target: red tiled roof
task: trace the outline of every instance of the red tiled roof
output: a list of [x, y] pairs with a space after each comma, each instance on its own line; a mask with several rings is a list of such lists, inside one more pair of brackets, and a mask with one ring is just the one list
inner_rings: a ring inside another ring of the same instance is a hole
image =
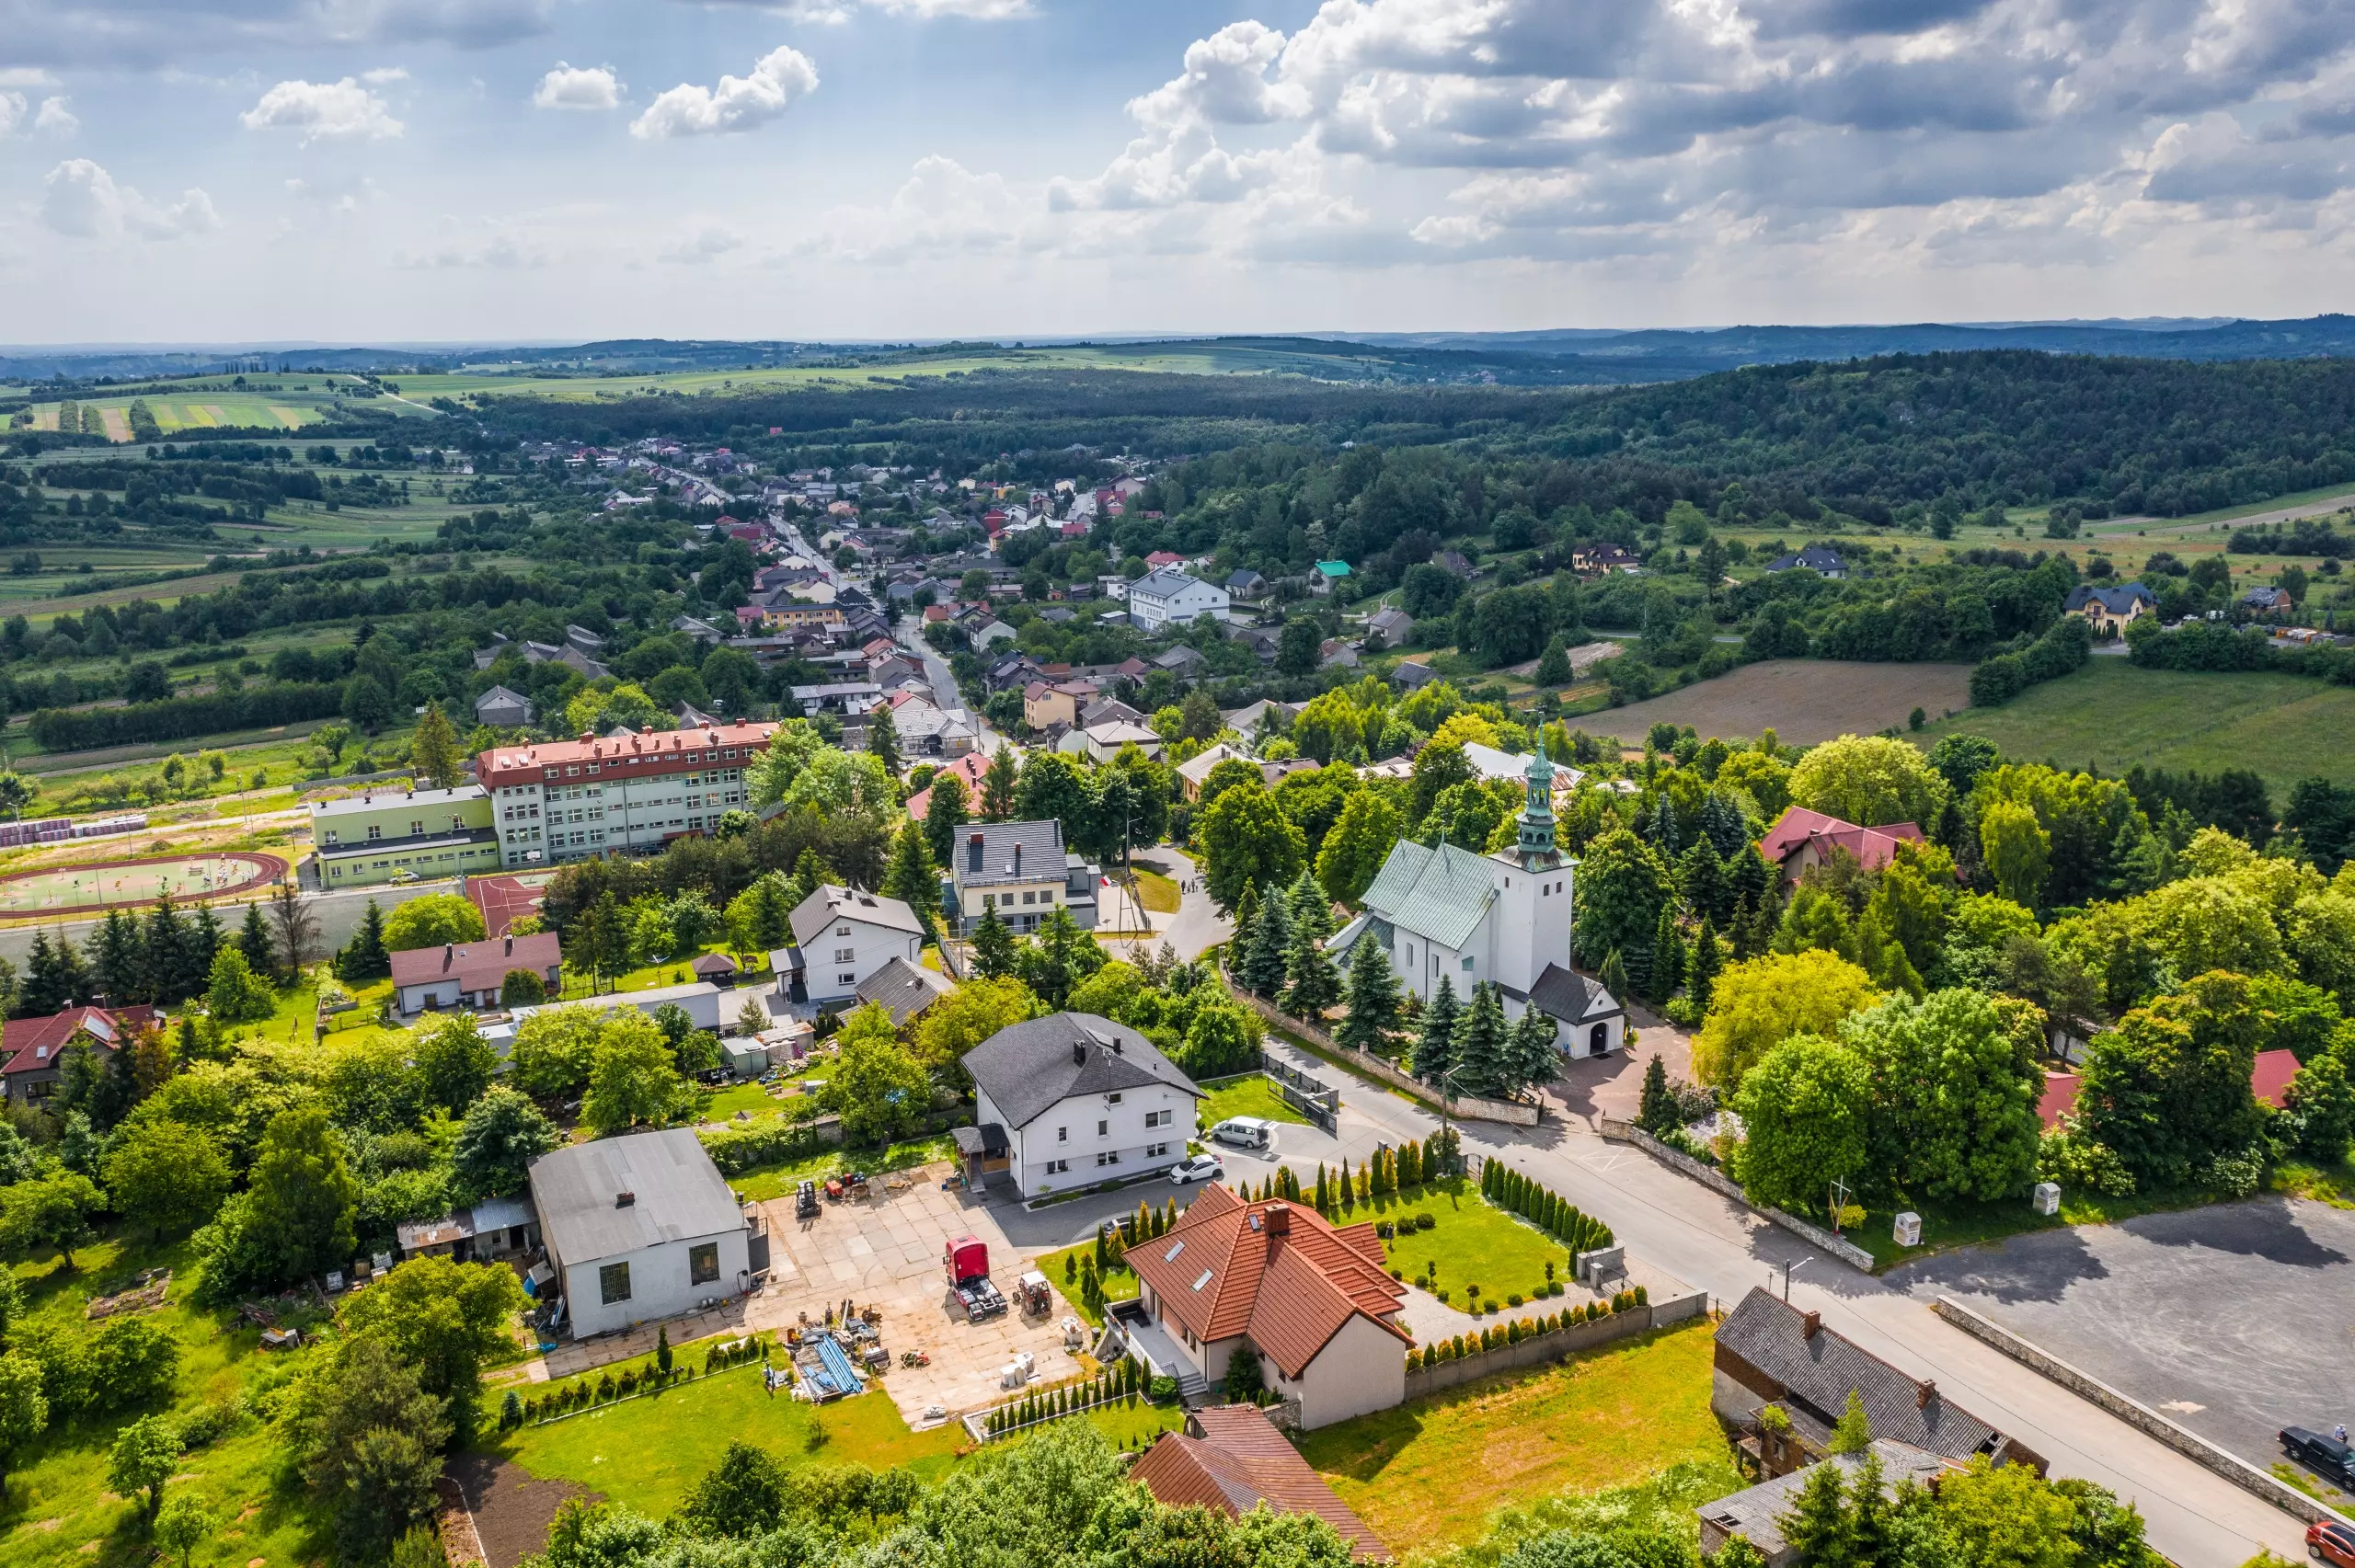
[[1760, 843], [1760, 853], [1771, 864], [1782, 864], [1809, 841], [1818, 841], [1822, 850], [1835, 847], [1845, 850], [1867, 869], [1877, 869], [1890, 863], [1900, 841], [1923, 842], [1924, 836], [1916, 823], [1899, 823], [1878, 827], [1861, 827], [1805, 807], [1792, 807], [1769, 829]]
[[498, 990], [509, 970], [527, 969], [543, 975], [561, 961], [560, 937], [554, 932], [395, 952], [391, 956], [392, 979], [396, 989], [454, 979], [463, 992], [485, 992]]
[[0, 1053], [5, 1053], [5, 1065], [0, 1065], [0, 1075], [53, 1069], [63, 1051], [78, 1034], [87, 1033], [97, 1047], [112, 1049], [130, 1028], [154, 1021], [155, 1009], [146, 1006], [109, 1009], [84, 1005], [71, 1006], [50, 1016], [8, 1021], [0, 1031]]
[[1132, 1469], [1131, 1479], [1145, 1486], [1159, 1502], [1171, 1506], [1199, 1505], [1239, 1516], [1264, 1502], [1274, 1512], [1315, 1515], [1331, 1524], [1360, 1561], [1388, 1562], [1392, 1554], [1260, 1412], [1248, 1405], [1207, 1406], [1191, 1413], [1189, 1424], [1200, 1432], [1165, 1433]]
[[[2285, 1047], [2257, 1053], [2252, 1064], [2251, 1087], [2255, 1099], [2277, 1109], [2282, 1105], [2286, 1090], [2301, 1066], [2292, 1051]], [[2076, 1073], [2047, 1072], [2037, 1111], [2045, 1131], [2055, 1130], [2063, 1116], [2074, 1114], [2082, 1088], [2082, 1076]]]
[[[969, 804], [978, 796], [989, 766], [989, 759], [975, 751], [959, 758], [938, 770], [934, 776], [936, 780], [944, 774], [954, 773], [962, 780]], [[925, 789], [911, 796], [903, 808], [912, 820], [922, 822], [927, 815], [932, 790], [929, 784]]]
[[1406, 1298], [1406, 1288], [1389, 1277], [1379, 1241], [1371, 1223], [1337, 1230], [1311, 1207], [1280, 1199], [1246, 1203], [1220, 1184], [1209, 1186], [1165, 1236], [1130, 1250], [1127, 1260], [1172, 1317], [1199, 1339], [1212, 1342], [1246, 1334], [1291, 1378], [1297, 1378], [1350, 1318], [1361, 1314], [1407, 1341], [1409, 1336], [1392, 1321]]
[[654, 731], [633, 736], [496, 748], [480, 755], [477, 779], [487, 787], [541, 782], [550, 777], [565, 778], [564, 767], [593, 764], [603, 776], [636, 777], [717, 763], [744, 765], [767, 745], [776, 727], [774, 723], [730, 723], [690, 729]]

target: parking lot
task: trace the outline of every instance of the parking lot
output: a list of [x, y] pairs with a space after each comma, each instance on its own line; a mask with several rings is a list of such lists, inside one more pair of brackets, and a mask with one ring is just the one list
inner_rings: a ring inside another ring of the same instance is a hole
[[[912, 1426], [925, 1427], [1013, 1396], [1000, 1386], [1000, 1370], [1021, 1350], [1034, 1356], [1037, 1379], [1053, 1381], [1078, 1369], [1058, 1326], [1072, 1310], [1058, 1295], [1045, 1316], [1025, 1316], [1011, 1299], [1017, 1279], [1041, 1247], [1018, 1248], [1008, 1241], [988, 1205], [943, 1184], [949, 1167], [937, 1165], [909, 1173], [910, 1182], [894, 1192], [876, 1181], [869, 1199], [823, 1204], [816, 1219], [798, 1221], [790, 1196], [763, 1205], [772, 1237], [772, 1270], [766, 1288], [746, 1305], [746, 1327], [778, 1331], [805, 1322], [822, 1322], [828, 1309], [877, 1307], [890, 1368], [879, 1381]], [[1006, 1315], [981, 1323], [969, 1323], [948, 1288], [942, 1264], [948, 1241], [969, 1233], [989, 1248], [991, 1277], [1010, 1299]], [[907, 1369], [898, 1359], [907, 1350], [929, 1354], [930, 1366]]]
[[1946, 1293], [2264, 1470], [2281, 1458], [2275, 1436], [2286, 1425], [2327, 1431], [2338, 1422], [2355, 1423], [2355, 1213], [2315, 1203], [2270, 1197], [2087, 1227], [2037, 1232], [1996, 1245], [1936, 1256], [1895, 1271], [1890, 1278], [1925, 1299]]

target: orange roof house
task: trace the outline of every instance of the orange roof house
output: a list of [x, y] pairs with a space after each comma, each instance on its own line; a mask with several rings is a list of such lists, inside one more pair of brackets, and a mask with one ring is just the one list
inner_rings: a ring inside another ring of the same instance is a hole
[[1198, 1505], [1238, 1516], [1264, 1504], [1274, 1513], [1312, 1514], [1330, 1523], [1359, 1562], [1389, 1562], [1392, 1556], [1360, 1517], [1341, 1501], [1262, 1413], [1248, 1404], [1203, 1407], [1189, 1413], [1184, 1432], [1165, 1432], [1133, 1467], [1130, 1475], [1166, 1506]]
[[[933, 776], [935, 782], [944, 775], [955, 773], [962, 782], [970, 817], [977, 814], [977, 804], [992, 760], [977, 750], [961, 756], [940, 768]], [[925, 789], [911, 795], [905, 804], [906, 813], [912, 820], [921, 823], [927, 818], [933, 789], [929, 784]]]
[[0, 1031], [0, 1095], [20, 1102], [39, 1102], [53, 1093], [61, 1074], [61, 1059], [75, 1040], [86, 1040], [94, 1051], [104, 1053], [120, 1047], [133, 1030], [154, 1024], [158, 1016], [155, 1007], [144, 1005], [111, 1008], [70, 1004], [57, 1013], [42, 1017], [9, 1020]]
[[1390, 1277], [1381, 1242], [1372, 1222], [1337, 1229], [1309, 1207], [1282, 1200], [1244, 1201], [1223, 1185], [1213, 1185], [1164, 1236], [1131, 1248], [1126, 1258], [1140, 1278], [1143, 1308], [1207, 1382], [1223, 1381], [1231, 1357], [1246, 1344], [1259, 1356], [1266, 1382], [1281, 1396], [1300, 1401], [1302, 1425], [1315, 1427], [1399, 1403], [1404, 1398], [1404, 1354], [1413, 1340], [1396, 1322], [1407, 1288]]

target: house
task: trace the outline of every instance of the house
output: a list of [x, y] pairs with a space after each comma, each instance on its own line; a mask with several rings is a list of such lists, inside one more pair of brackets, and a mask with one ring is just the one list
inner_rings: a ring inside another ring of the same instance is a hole
[[976, 744], [976, 733], [969, 715], [962, 709], [947, 709], [905, 691], [896, 693], [889, 703], [903, 754], [912, 757], [958, 757], [972, 751]]
[[2063, 612], [2082, 615], [2098, 636], [2120, 635], [2127, 624], [2145, 614], [2156, 612], [2156, 597], [2139, 581], [2113, 587], [2084, 584], [2072, 589], [2064, 600]]
[[1165, 746], [1157, 733], [1143, 726], [1116, 720], [1069, 731], [1057, 744], [1055, 750], [1067, 755], [1081, 755], [1097, 763], [1109, 762], [1127, 746], [1136, 745], [1149, 760], [1159, 761]]
[[1877, 870], [1890, 864], [1900, 842], [1923, 842], [1924, 835], [1915, 823], [1899, 823], [1872, 828], [1860, 827], [1804, 807], [1791, 807], [1764, 833], [1758, 849], [1769, 864], [1781, 866], [1781, 880], [1795, 884], [1809, 867], [1824, 863], [1836, 849], [1851, 855], [1867, 870]]
[[1082, 707], [1077, 719], [1078, 727], [1084, 728], [1105, 723], [1116, 722], [1141, 725], [1146, 724], [1148, 715], [1115, 698], [1102, 697]]
[[1447, 549], [1435, 552], [1430, 562], [1460, 578], [1469, 580], [1477, 575], [1476, 568], [1469, 558], [1457, 550]]
[[495, 685], [475, 700], [474, 706], [477, 723], [495, 728], [511, 728], [528, 726], [534, 718], [534, 706], [526, 697], [501, 685]]
[[856, 993], [859, 1004], [872, 1003], [881, 1007], [890, 1015], [894, 1027], [903, 1027], [955, 988], [954, 983], [943, 976], [896, 956], [884, 966], [859, 982]]
[[1410, 660], [1403, 660], [1392, 670], [1389, 678], [1392, 683], [1403, 691], [1410, 692], [1442, 680], [1442, 676], [1429, 665]]
[[1127, 601], [1130, 623], [1139, 629], [1152, 634], [1172, 624], [1189, 623], [1207, 613], [1222, 623], [1229, 618], [1230, 597], [1223, 588], [1197, 579], [1171, 563], [1130, 585]]
[[1180, 788], [1188, 801], [1198, 801], [1209, 775], [1222, 762], [1232, 760], [1249, 761], [1246, 753], [1232, 744], [1222, 741], [1209, 747], [1177, 768]]
[[663, 1006], [676, 1006], [685, 1013], [694, 1027], [718, 1032], [722, 1026], [721, 1002], [723, 989], [707, 982], [699, 981], [626, 992], [619, 992], [570, 1001], [511, 1008], [512, 1025], [519, 1026], [532, 1016], [567, 1007], [587, 1008], [598, 1015], [632, 1007], [651, 1018]]
[[153, 1024], [158, 1016], [153, 1006], [104, 1007], [72, 1004], [46, 1017], [8, 1020], [0, 1031], [0, 1095], [16, 1104], [40, 1104], [54, 1094], [64, 1052], [78, 1040], [100, 1055], [118, 1049], [133, 1030]]
[[1266, 598], [1270, 590], [1269, 581], [1259, 573], [1247, 567], [1231, 572], [1222, 584], [1234, 602], [1256, 602]]
[[1050, 682], [1042, 680], [1033, 681], [1024, 689], [1023, 715], [1025, 726], [1033, 731], [1042, 731], [1058, 725], [1067, 727], [1076, 723], [1079, 703], [1091, 700], [1097, 694], [1095, 687], [1085, 682], [1072, 681]]
[[491, 795], [486, 784], [473, 784], [452, 789], [373, 790], [341, 799], [316, 801], [308, 805], [319, 887], [324, 890], [386, 883], [397, 876], [429, 879], [501, 869], [501, 853]]
[[1152, 667], [1168, 671], [1181, 678], [1189, 680], [1198, 675], [1207, 661], [1204, 655], [1190, 647], [1180, 644], [1155, 656], [1151, 661]]
[[[1794, 1308], [1755, 1286], [1718, 1327], [1714, 1352], [1711, 1408], [1728, 1425], [1751, 1434], [1741, 1441], [1769, 1476], [1784, 1475], [1824, 1457], [1833, 1427], [1854, 1391], [1863, 1402], [1872, 1434], [1959, 1463], [1982, 1454], [1995, 1464], [2022, 1463], [2042, 1474], [2046, 1461], [1984, 1421], [1945, 1400], [1932, 1380], [1918, 1381], [1822, 1324], [1820, 1312]], [[1790, 1418], [1787, 1433], [1759, 1426], [1758, 1411], [1772, 1402]]]
[[944, 924], [956, 934], [970, 936], [987, 910], [994, 910], [1003, 922], [1017, 935], [1032, 932], [1054, 908], [1065, 908], [1081, 929], [1093, 929], [1097, 923], [1099, 869], [1065, 850], [1062, 822], [970, 822], [959, 830], [958, 845], [943, 876]]
[[1272, 663], [1281, 647], [1281, 628], [1266, 626], [1248, 626], [1238, 624], [1229, 624], [1225, 633], [1227, 640], [1243, 644], [1263, 663]]
[[1274, 732], [1288, 734], [1303, 705], [1283, 703], [1270, 699], [1261, 699], [1239, 709], [1223, 713], [1222, 717], [1225, 726], [1246, 737], [1256, 735], [1264, 726]]
[[1249, 1405], [1212, 1405], [1189, 1412], [1183, 1431], [1164, 1432], [1131, 1469], [1128, 1479], [1144, 1486], [1162, 1505], [1174, 1507], [1194, 1505], [1237, 1516], [1264, 1505], [1270, 1513], [1312, 1514], [1331, 1525], [1359, 1562], [1389, 1562], [1392, 1556], [1366, 1525], [1338, 1496], [1262, 1412]]
[[1051, 1193], [1167, 1167], [1184, 1159], [1201, 1092], [1138, 1031], [1094, 1014], [1060, 1013], [1006, 1026], [969, 1051], [961, 1060], [975, 1083], [975, 1125], [998, 1129], [1007, 1144], [1008, 1176], [1025, 1195]]
[[691, 1129], [676, 1128], [621, 1136], [567, 1146], [534, 1161], [527, 1172], [531, 1193], [561, 1302], [558, 1314], [579, 1339], [686, 1313], [707, 1300], [742, 1296], [767, 1266], [767, 1242], [756, 1211], [744, 1211]]
[[700, 980], [723, 988], [735, 985], [742, 968], [734, 957], [723, 952], [706, 953], [695, 959], [689, 967], [691, 972]]
[[1328, 560], [1315, 562], [1309, 576], [1309, 590], [1312, 595], [1322, 597], [1330, 595], [1350, 574], [1350, 567], [1345, 561]]
[[900, 900], [844, 887], [821, 886], [790, 913], [789, 920], [800, 955], [805, 999], [821, 1005], [850, 1002], [861, 982], [896, 957], [914, 964], [920, 959], [925, 929], [907, 904]]
[[[2255, 1099], [2277, 1110], [2284, 1106], [2287, 1088], [2301, 1068], [2294, 1052], [2286, 1047], [2257, 1052], [2252, 1062], [2251, 1089]], [[2082, 1075], [2067, 1072], [2048, 1071], [2045, 1075], [2037, 1111], [2045, 1131], [2058, 1130], [2063, 1118], [2074, 1115], [2082, 1088]]]
[[960, 782], [968, 806], [968, 815], [973, 815], [973, 804], [979, 800], [989, 765], [989, 759], [975, 751], [968, 751], [936, 772], [926, 788], [910, 796], [904, 808], [910, 818], [920, 823], [925, 820], [929, 810], [934, 791], [941, 778], [954, 774]]
[[1282, 1400], [1298, 1402], [1300, 1425], [1311, 1429], [1400, 1403], [1404, 1397], [1404, 1350], [1413, 1340], [1398, 1321], [1407, 1288], [1392, 1276], [1373, 1221], [1338, 1229], [1306, 1205], [1278, 1199], [1246, 1202], [1221, 1184], [1208, 1186], [1164, 1235], [1132, 1248], [1128, 1259], [1139, 1280], [1139, 1331], [1129, 1337], [1148, 1362], [1175, 1351], [1181, 1388], [1193, 1377], [1213, 1385], [1223, 1379], [1230, 1358], [1246, 1345], [1260, 1358], [1265, 1381]]
[[967, 637], [971, 649], [978, 654], [984, 654], [994, 646], [1001, 642], [1013, 643], [1018, 635], [1014, 627], [1000, 619], [990, 617], [967, 629]]
[[2240, 597], [2240, 602], [2253, 612], [2259, 615], [2288, 614], [2295, 609], [2295, 604], [2287, 589], [2275, 586], [2260, 586], [2248, 589]]
[[1509, 1017], [1517, 1018], [1532, 1006], [1554, 1019], [1556, 1043], [1570, 1056], [1603, 1055], [1621, 1047], [1626, 1028], [1624, 1008], [1598, 983], [1570, 967], [1574, 865], [1556, 846], [1552, 766], [1542, 746], [1526, 766], [1516, 846], [1485, 856], [1443, 841], [1433, 849], [1406, 839], [1394, 846], [1362, 900], [1363, 912], [1327, 944], [1337, 958], [1364, 939], [1387, 948], [1394, 969], [1417, 997], [1429, 1000], [1445, 978], [1458, 1000], [1467, 999], [1477, 983], [1496, 984]]
[[1809, 569], [1829, 579], [1838, 580], [1846, 577], [1848, 569], [1844, 558], [1828, 547], [1819, 544], [1809, 544], [1797, 553], [1780, 557], [1769, 563], [1765, 568], [1770, 573], [1799, 568]]
[[1163, 550], [1151, 553], [1145, 556], [1145, 566], [1152, 571], [1157, 571], [1166, 567], [1176, 567], [1182, 564], [1184, 557], [1174, 552]]
[[1349, 644], [1335, 638], [1326, 638], [1319, 645], [1319, 669], [1326, 670], [1339, 668], [1356, 669], [1361, 665], [1361, 657], [1357, 649]]
[[1373, 638], [1380, 637], [1380, 647], [1393, 648], [1404, 647], [1411, 637], [1414, 626], [1413, 619], [1404, 610], [1392, 606], [1385, 606], [1369, 618], [1366, 625], [1368, 651], [1373, 651]]
[[488, 1009], [498, 1007], [506, 975], [520, 970], [539, 974], [547, 995], [562, 993], [560, 937], [554, 931], [519, 937], [514, 936], [396, 952], [390, 956], [393, 985], [398, 1011], [404, 1015], [454, 1008]]
[[1602, 542], [1573, 547], [1570, 558], [1573, 570], [1584, 576], [1600, 576], [1640, 567], [1640, 557], [1617, 544]]
[[[1465, 759], [1482, 781], [1519, 783], [1526, 777], [1532, 759], [1528, 755], [1507, 752], [1481, 742], [1467, 742], [1463, 749]], [[1586, 774], [1567, 765], [1553, 766], [1553, 790], [1557, 812], [1567, 805], [1578, 784]]]
[[[1783, 1521], [1793, 1513], [1808, 1472], [1800, 1469], [1699, 1506], [1700, 1551], [1705, 1561], [1714, 1558], [1735, 1536], [1744, 1539], [1763, 1556], [1767, 1568], [1794, 1568], [1799, 1555], [1782, 1535]], [[1879, 1462], [1883, 1495], [1893, 1496], [1902, 1482], [1927, 1487], [1940, 1475], [1965, 1468], [1905, 1443], [1875, 1438], [1870, 1448]], [[1862, 1452], [1829, 1456], [1825, 1460], [1852, 1471], [1862, 1471], [1866, 1457]]]

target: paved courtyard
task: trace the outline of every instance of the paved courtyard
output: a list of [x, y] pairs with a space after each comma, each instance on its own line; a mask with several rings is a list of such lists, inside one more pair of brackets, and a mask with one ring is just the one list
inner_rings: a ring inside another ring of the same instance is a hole
[[2268, 1197], [2095, 1226], [2045, 1231], [1922, 1261], [1893, 1272], [1890, 1279], [1920, 1298], [1952, 1297], [2262, 1469], [2281, 1459], [2275, 1434], [2289, 1424], [2323, 1430], [2355, 1418], [2355, 1213], [2310, 1202]]

